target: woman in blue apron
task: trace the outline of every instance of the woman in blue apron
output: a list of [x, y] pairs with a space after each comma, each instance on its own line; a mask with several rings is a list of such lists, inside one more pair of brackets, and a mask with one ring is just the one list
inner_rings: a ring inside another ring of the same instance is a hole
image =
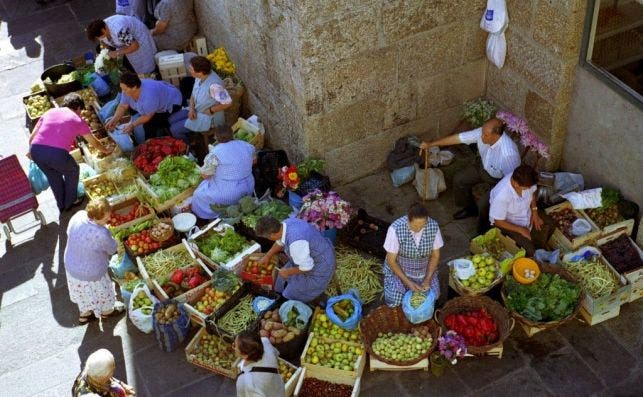
[[279, 353], [276, 348], [272, 346], [268, 338], [259, 336], [258, 331], [244, 331], [235, 338], [234, 345], [236, 355], [241, 359], [239, 366], [240, 371], [236, 383], [236, 392], [237, 397], [285, 397], [285, 386], [278, 370], [279, 364], [278, 359]]
[[234, 140], [232, 132], [229, 128], [224, 126], [219, 128], [216, 132], [217, 143], [206, 157], [201, 171], [205, 179], [197, 188], [192, 197], [191, 209], [193, 213], [202, 219], [214, 219], [220, 215], [212, 210], [211, 205], [232, 205], [238, 203], [241, 198], [247, 195], [252, 195], [254, 191], [254, 178], [252, 174], [252, 167], [255, 149], [253, 145], [241, 140]]
[[184, 140], [188, 145], [190, 140], [190, 132], [208, 132], [212, 127], [224, 125], [224, 110], [231, 106], [232, 100], [225, 88], [222, 80], [212, 69], [210, 62], [206, 57], [196, 56], [190, 59], [190, 71], [195, 80], [189, 103], [189, 109], [183, 109], [173, 116], [170, 121], [172, 125], [171, 133], [175, 138]]
[[397, 306], [401, 304], [403, 296], [408, 290], [419, 291], [427, 291], [432, 288], [438, 297], [440, 292], [437, 267], [439, 260], [439, 251], [443, 244], [443, 240], [437, 222], [428, 216], [428, 211], [422, 204], [413, 204], [408, 211], [408, 215], [397, 219], [389, 227], [384, 245], [387, 254], [384, 264], [384, 291], [385, 303], [390, 306]]
[[288, 299], [310, 302], [321, 295], [326, 289], [333, 276], [335, 269], [335, 256], [333, 244], [326, 238], [312, 225], [302, 220], [295, 218], [288, 218], [281, 223], [272, 217], [261, 217], [257, 223], [255, 231], [260, 236], [276, 242], [261, 261], [267, 264], [274, 255], [283, 250], [291, 260], [279, 271], [279, 275], [275, 283], [275, 290]]

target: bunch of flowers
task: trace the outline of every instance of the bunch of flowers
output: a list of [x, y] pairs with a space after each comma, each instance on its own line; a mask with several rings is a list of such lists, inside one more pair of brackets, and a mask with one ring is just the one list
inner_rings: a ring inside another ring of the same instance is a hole
[[493, 117], [496, 112], [497, 108], [492, 102], [480, 98], [473, 101], [468, 101], [463, 104], [462, 113], [465, 120], [466, 120], [475, 128], [482, 126], [486, 121]]
[[321, 231], [332, 228], [341, 229], [348, 223], [353, 210], [350, 204], [341, 198], [337, 193], [332, 191], [326, 192], [317, 189], [303, 197], [303, 203], [300, 211], [298, 217], [314, 225]]
[[496, 117], [504, 122], [509, 130], [519, 135], [521, 145], [527, 148], [530, 148], [537, 152], [543, 158], [549, 158], [549, 147], [539, 136], [532, 131], [525, 120], [510, 112], [506, 111], [501, 111], [496, 114]]
[[292, 191], [297, 190], [301, 181], [297, 171], [297, 166], [293, 164], [289, 166], [285, 166], [279, 169], [278, 177], [282, 182], [283, 187], [287, 189]]
[[236, 73], [236, 68], [234, 64], [230, 59], [224, 47], [219, 47], [209, 54], [206, 57], [212, 65], [216, 73], [220, 76], [232, 76]]
[[441, 356], [453, 365], [457, 363], [457, 358], [462, 358], [467, 354], [467, 349], [465, 341], [463, 337], [452, 330], [449, 330], [445, 335], [438, 338], [438, 349]]

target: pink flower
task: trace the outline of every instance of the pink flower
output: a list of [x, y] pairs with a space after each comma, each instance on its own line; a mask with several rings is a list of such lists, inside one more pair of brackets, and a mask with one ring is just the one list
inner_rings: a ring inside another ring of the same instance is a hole
[[546, 143], [531, 130], [525, 120], [510, 112], [506, 111], [498, 111], [496, 117], [504, 122], [509, 130], [519, 135], [520, 142], [524, 147], [535, 150], [542, 158], [549, 158], [549, 148]]

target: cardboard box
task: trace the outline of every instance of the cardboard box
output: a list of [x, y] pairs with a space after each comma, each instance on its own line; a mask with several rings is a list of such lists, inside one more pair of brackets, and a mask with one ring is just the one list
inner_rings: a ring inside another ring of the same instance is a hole
[[187, 76], [187, 72], [185, 67], [183, 54], [177, 54], [173, 55], [168, 55], [160, 57], [159, 60], [158, 65], [162, 80], [169, 82], [174, 85], [178, 87], [181, 78]]
[[583, 307], [581, 307], [580, 312], [583, 319], [588, 325], [592, 326], [613, 318], [617, 317], [620, 313], [620, 306], [618, 306], [592, 315]]
[[[643, 294], [643, 266], [623, 273], [622, 274], [628, 281], [631, 286], [630, 295], [628, 299], [628, 303], [634, 301], [640, 298]], [[641, 259], [643, 259], [643, 251], [629, 236], [626, 229], [622, 229], [612, 235], [606, 236], [597, 240], [597, 245], [599, 249], [603, 245], [625, 234], [626, 234], [629, 241], [638, 252]]]
[[303, 386], [304, 379], [308, 377], [317, 379], [331, 383], [342, 384], [349, 385], [353, 387], [351, 397], [355, 397], [359, 396], [360, 389], [361, 385], [361, 377], [353, 378], [342, 376], [332, 376], [325, 373], [320, 373], [313, 370], [307, 368], [303, 368], [300, 375], [294, 392], [294, 396], [298, 397]]
[[193, 52], [201, 56], [206, 56], [208, 53], [207, 42], [205, 37], [201, 35], [196, 35], [191, 41], [187, 48], [188, 52]]
[[554, 247], [560, 249], [565, 252], [573, 251], [584, 245], [589, 245], [595, 241], [600, 235], [600, 230], [585, 216], [578, 211], [574, 210], [569, 202], [567, 201], [562, 203], [545, 209], [546, 214], [550, 215], [563, 209], [571, 209], [577, 218], [584, 219], [593, 227], [590, 232], [582, 236], [576, 237], [570, 240], [558, 227], [556, 227], [549, 241], [549, 244]]

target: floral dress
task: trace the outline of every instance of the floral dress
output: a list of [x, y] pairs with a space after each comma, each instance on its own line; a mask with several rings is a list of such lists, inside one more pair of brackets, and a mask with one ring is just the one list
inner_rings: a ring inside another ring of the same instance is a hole
[[72, 387], [72, 397], [81, 397], [87, 394], [96, 394], [105, 397], [125, 397], [128, 395], [117, 379], [112, 378], [108, 389], [104, 389], [91, 383], [89, 379], [81, 373], [76, 379]]
[[154, 56], [157, 51], [155, 43], [150, 32], [144, 24], [135, 17], [119, 15], [113, 15], [104, 20], [111, 35], [111, 39], [102, 39], [103, 43], [118, 50], [129, 46], [135, 41], [139, 44], [139, 48], [135, 51], [126, 55], [127, 58], [137, 74], [152, 73], [155, 68]]

